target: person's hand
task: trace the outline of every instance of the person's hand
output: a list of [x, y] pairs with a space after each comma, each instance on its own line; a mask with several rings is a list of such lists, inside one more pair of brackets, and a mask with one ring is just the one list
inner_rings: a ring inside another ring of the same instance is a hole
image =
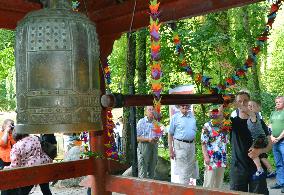
[[204, 157], [204, 161], [206, 165], [209, 165], [210, 163], [210, 159], [208, 155], [205, 155]]
[[248, 156], [252, 159], [256, 158], [262, 153], [261, 150], [261, 149], [254, 148], [250, 148], [249, 151]]
[[158, 139], [159, 138], [155, 137], [153, 138], [149, 138], [148, 142], [150, 143], [154, 143], [152, 144], [157, 143]]
[[254, 112], [250, 110], [248, 110], [247, 114], [252, 118], [256, 118], [256, 116], [255, 112]]
[[271, 140], [273, 144], [277, 143], [279, 140], [279, 139], [271, 135]]
[[239, 108], [239, 104], [238, 103], [234, 101], [235, 102], [230, 103], [229, 106], [234, 109], [235, 109]]
[[7, 124], [4, 128], [4, 133], [9, 133], [11, 131], [11, 127], [8, 125]]
[[175, 153], [173, 149], [173, 147], [170, 147], [169, 149], [170, 153], [170, 157], [171, 159], [175, 159]]

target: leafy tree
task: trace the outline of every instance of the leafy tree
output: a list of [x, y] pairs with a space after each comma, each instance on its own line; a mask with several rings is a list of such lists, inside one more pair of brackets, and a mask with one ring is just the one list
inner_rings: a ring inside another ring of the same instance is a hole
[[[195, 73], [200, 73], [212, 77], [212, 84], [224, 83], [225, 79], [233, 74], [237, 68], [242, 66], [250, 53], [251, 48], [255, 45], [256, 38], [263, 32], [265, 25], [268, 5], [265, 1], [255, 4], [220, 12], [178, 21], [176, 22], [177, 28], [185, 53], [185, 57]], [[258, 56], [257, 64], [254, 68], [250, 69], [246, 78], [237, 83], [237, 88], [231, 90], [231, 92], [246, 88], [251, 91], [254, 98], [262, 100], [264, 117], [267, 118], [274, 105], [273, 101], [276, 93], [283, 93], [283, 88], [280, 73], [283, 74], [282, 51], [283, 45], [280, 40], [284, 38], [283, 29], [275, 34], [276, 46], [277, 50], [272, 55], [271, 60], [267, 59], [268, 51], [269, 47], [265, 44], [263, 50]], [[163, 77], [163, 93], [167, 94], [169, 89], [184, 84], [191, 84], [195, 81], [188, 75], [187, 75], [179, 65], [179, 60], [175, 53], [175, 47], [173, 41], [173, 32], [169, 25], [163, 25], [160, 30], [161, 38], [160, 42], [161, 46], [161, 53]], [[150, 94], [150, 68], [140, 70], [140, 55], [137, 54], [137, 74], [134, 79], [135, 90], [141, 91], [141, 82], [148, 86], [143, 93]], [[125, 35], [119, 42], [120, 47], [115, 49], [110, 58], [111, 64], [114, 62], [118, 69], [125, 66], [125, 60], [122, 53], [126, 51], [125, 46]], [[201, 129], [205, 121], [209, 120], [206, 114], [206, 107], [197, 105], [195, 108], [195, 112], [198, 124], [198, 129]], [[168, 106], [162, 106], [163, 119], [162, 123], [166, 126], [169, 122]], [[149, 35], [146, 41], [146, 58], [143, 58], [143, 63], [149, 64], [150, 60], [149, 52], [150, 42]], [[124, 71], [118, 72], [114, 67], [113, 76], [113, 80], [128, 74]], [[197, 147], [197, 155], [202, 168], [203, 160], [199, 144]], [[200, 85], [196, 85], [196, 89], [197, 93], [207, 93], [205, 89]], [[141, 46], [140, 31], [136, 39], [137, 48]], [[261, 68], [267, 76], [261, 77]], [[146, 83], [144, 80], [145, 71], [146, 73]], [[143, 44], [146, 40], [143, 36]], [[139, 74], [143, 75], [143, 79], [139, 76]], [[228, 179], [228, 173], [224, 176]], [[128, 93], [125, 89], [123, 93]], [[140, 48], [136, 51], [140, 52]], [[198, 133], [197, 137], [201, 136]]]
[[[149, 86], [147, 84], [146, 79], [147, 75], [146, 74], [147, 70], [146, 61], [146, 44], [147, 40], [148, 32], [146, 29], [142, 29], [137, 32], [137, 69], [136, 67], [137, 73], [137, 94], [146, 94], [147, 92], [147, 88], [149, 88]], [[137, 107], [137, 119], [139, 119], [143, 117], [144, 115], [144, 107]]]
[[2, 50], [6, 48], [13, 47], [14, 47], [15, 41], [15, 35], [14, 31], [8, 30], [0, 29], [0, 41], [1, 39], [0, 46], [0, 50]]
[[[127, 36], [127, 66], [125, 66], [126, 70], [125, 69], [126, 75], [124, 85], [124, 90], [126, 94], [130, 94], [134, 95], [135, 94], [134, 81], [135, 74], [136, 60], [136, 33], [134, 32], [132, 33], [128, 33]], [[126, 161], [130, 163], [133, 156], [131, 156], [131, 150], [135, 146], [131, 145], [131, 129], [133, 128], [130, 124], [137, 121], [131, 121], [130, 112], [130, 108], [124, 108], [123, 111], [123, 118], [128, 120], [124, 120], [123, 131], [124, 142], [123, 143], [123, 150], [126, 154]]]
[[15, 110], [16, 105], [15, 90], [15, 66], [14, 47], [14, 32], [12, 31], [4, 30], [0, 29], [0, 83], [0, 88], [1, 86], [0, 95], [0, 110]]
[[127, 54], [126, 56], [127, 48], [127, 38], [126, 34], [125, 34], [121, 36], [121, 38], [115, 41], [113, 46], [113, 50], [110, 56], [109, 57], [109, 63], [111, 71], [111, 78], [112, 82], [110, 86], [111, 90], [116, 93], [120, 92], [127, 93], [125, 92], [123, 87], [126, 77], [126, 70]]
[[284, 71], [284, 57], [283, 59], [284, 52], [283, 47], [284, 49], [284, 44], [283, 40], [284, 36], [284, 27], [281, 27], [280, 29], [275, 32], [273, 37], [275, 45], [273, 46], [272, 57], [271, 65], [268, 69], [266, 74], [264, 75], [263, 80], [264, 84], [269, 92], [276, 94], [283, 95], [284, 93], [283, 79]]

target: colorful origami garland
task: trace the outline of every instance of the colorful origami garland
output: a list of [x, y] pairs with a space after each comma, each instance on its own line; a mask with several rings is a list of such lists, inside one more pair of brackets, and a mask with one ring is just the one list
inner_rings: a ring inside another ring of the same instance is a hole
[[[186, 61], [183, 48], [178, 34], [176, 31], [174, 31], [173, 36], [174, 37], [173, 39], [176, 49], [176, 53], [177, 53], [180, 64], [180, 65], [185, 71], [189, 75], [190, 75], [195, 82], [197, 84], [201, 84], [205, 87], [209, 89], [210, 89], [211, 84], [210, 81], [211, 78], [206, 76], [204, 76], [199, 73], [195, 74], [190, 66]], [[231, 129], [231, 122], [229, 118], [230, 114], [230, 110], [228, 106], [229, 101], [230, 103], [231, 97], [232, 96], [228, 96], [224, 95], [223, 98], [224, 99], [223, 110], [224, 118], [222, 122], [223, 122], [222, 129], [221, 127], [220, 132], [229, 132]], [[173, 25], [172, 24], [172, 29], [174, 30], [177, 28]]]
[[[122, 157], [122, 153], [118, 153], [116, 145], [114, 138], [113, 130], [115, 126], [114, 122], [113, 121], [112, 109], [111, 108], [107, 108], [106, 113], [107, 114], [106, 127], [105, 132], [106, 130], [105, 145], [105, 150], [106, 158], [114, 160], [123, 160]], [[89, 157], [104, 158], [104, 155], [94, 152], [89, 151], [88, 142], [88, 137], [87, 132], [83, 132], [81, 135], [81, 139], [84, 143], [84, 148], [85, 152], [82, 154]], [[109, 90], [109, 86], [111, 83], [110, 71], [109, 64], [107, 63], [103, 65], [104, 77], [105, 77], [106, 89]]]
[[114, 140], [114, 135], [113, 130], [115, 126], [114, 122], [113, 121], [112, 109], [110, 108], [108, 108], [107, 111], [107, 120], [106, 125], [107, 137], [105, 139], [106, 154], [107, 158], [109, 158], [115, 160], [119, 160], [119, 155], [117, 149], [116, 144]]
[[[107, 158], [109, 158], [115, 160], [119, 160], [119, 156], [114, 138], [114, 133], [113, 128], [114, 130], [115, 125], [113, 121], [112, 109], [111, 108], [107, 108], [107, 116], [106, 127], [107, 135], [105, 139], [106, 154]], [[110, 91], [109, 86], [111, 84], [111, 80], [109, 64], [107, 63], [105, 63], [103, 67], [105, 80], [106, 82], [106, 88], [109, 92]]]
[[222, 123], [221, 127], [218, 131], [219, 133], [224, 132], [222, 133], [227, 133], [231, 131], [231, 120], [229, 119], [230, 115], [230, 110], [228, 106], [231, 100], [231, 96], [225, 96], [227, 97], [223, 97], [224, 101], [223, 108], [223, 117], [222, 121], [221, 121], [217, 119], [216, 121], [216, 115], [218, 114], [219, 110], [219, 106], [217, 105], [212, 105], [210, 109], [210, 114], [211, 122], [213, 126], [218, 125], [221, 123]]
[[76, 0], [72, 0], [72, 10], [76, 12], [80, 11], [78, 10], [80, 2]]
[[154, 96], [153, 105], [154, 103], [154, 112], [155, 120], [153, 121], [154, 127], [153, 131], [156, 136], [159, 137], [162, 135], [162, 131], [160, 127], [161, 113], [161, 97], [162, 85], [161, 81], [162, 73], [161, 69], [160, 50], [160, 38], [159, 29], [161, 24], [159, 22], [159, 18], [160, 14], [159, 7], [160, 3], [157, 2], [157, 0], [150, 0], [150, 6], [149, 4], [150, 12], [150, 22], [149, 29], [151, 37], [151, 81], [152, 89]]
[[257, 55], [260, 51], [266, 40], [267, 41], [268, 40], [268, 36], [277, 15], [277, 13], [282, 3], [280, 2], [283, 0], [277, 0], [276, 2], [271, 5], [270, 12], [267, 17], [269, 17], [267, 21], [266, 26], [263, 32], [257, 39], [256, 44], [251, 50], [251, 52], [248, 57], [243, 66], [237, 69], [234, 74], [233, 76], [226, 78], [226, 81], [222, 84], [217, 85], [219, 86], [212, 86], [211, 89], [211, 93], [215, 94], [216, 93], [223, 93], [234, 86], [235, 86], [236, 82], [242, 79], [246, 76], [248, 69], [255, 65], [257, 60]]
[[260, 51], [261, 48], [268, 39], [269, 31], [271, 30], [273, 22], [274, 22], [278, 11], [281, 5], [281, 0], [279, 0], [272, 4], [268, 17], [267, 15], [268, 19], [266, 26], [263, 33], [257, 38], [256, 46], [253, 47], [249, 56], [242, 67], [238, 68], [235, 72], [233, 76], [226, 78], [224, 84], [221, 83], [215, 86], [211, 86], [211, 82], [210, 81], [211, 77], [205, 76], [199, 73], [194, 73], [190, 65], [186, 61], [183, 48], [181, 44], [180, 38], [178, 34], [175, 30], [175, 26], [171, 26], [174, 31], [173, 36], [173, 41], [175, 45], [180, 65], [184, 70], [186, 72], [191, 76], [196, 83], [201, 84], [205, 87], [209, 89], [211, 94], [224, 94], [231, 88], [236, 84], [236, 82], [242, 79], [246, 76], [248, 69], [254, 65], [255, 65], [257, 59], [257, 55]]
[[[273, 22], [274, 22], [278, 11], [281, 5], [281, 0], [279, 0], [272, 4], [266, 25], [264, 31], [257, 39], [256, 46], [252, 47], [251, 53], [242, 67], [237, 69], [234, 75], [231, 77], [226, 78], [225, 83], [221, 83], [215, 86], [211, 86], [210, 80], [211, 78], [207, 76], [202, 75], [199, 73], [195, 74], [189, 64], [186, 62], [184, 53], [178, 33], [176, 32], [173, 33], [173, 40], [176, 48], [176, 52], [178, 55], [180, 65], [193, 79], [196, 83], [201, 84], [205, 87], [209, 89], [211, 94], [224, 94], [231, 88], [236, 84], [236, 82], [244, 78], [245, 78], [248, 68], [252, 67], [256, 63], [257, 55], [260, 51], [261, 47], [263, 46], [265, 41], [267, 41], [269, 33], [272, 27]], [[224, 118], [222, 130], [228, 132], [231, 130], [231, 121], [229, 120], [230, 112], [229, 107], [227, 106], [230, 101], [231, 96], [227, 95], [223, 95], [224, 103], [224, 108], [223, 112], [224, 114]], [[174, 26], [172, 26], [172, 29], [175, 30]]]
[[212, 78], [205, 76], [204, 76], [199, 73], [194, 73], [191, 67], [187, 62], [185, 58], [184, 50], [182, 46], [180, 38], [178, 32], [176, 31], [176, 27], [172, 25], [172, 30], [174, 30], [173, 35], [173, 40], [176, 50], [177, 55], [179, 60], [180, 65], [188, 75], [190, 75], [195, 82], [195, 83], [200, 84], [208, 88], [211, 85], [210, 80]]

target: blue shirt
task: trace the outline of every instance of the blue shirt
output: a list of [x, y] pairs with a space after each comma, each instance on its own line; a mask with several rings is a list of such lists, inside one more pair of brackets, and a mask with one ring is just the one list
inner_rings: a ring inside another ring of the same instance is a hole
[[137, 137], [152, 138], [156, 137], [155, 136], [153, 130], [154, 127], [152, 121], [149, 121], [146, 115], [145, 117], [139, 120], [137, 124]]
[[196, 132], [197, 128], [196, 125], [196, 121], [194, 117], [191, 112], [188, 112], [186, 116], [185, 116], [180, 112], [175, 114], [174, 114], [170, 122], [169, 133], [176, 139], [192, 141], [195, 137]]

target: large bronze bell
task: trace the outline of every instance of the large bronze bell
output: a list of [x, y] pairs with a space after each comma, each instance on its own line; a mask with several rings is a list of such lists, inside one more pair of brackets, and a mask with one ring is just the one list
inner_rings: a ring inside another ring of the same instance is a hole
[[49, 3], [52, 6], [28, 14], [18, 25], [16, 31], [16, 44], [15, 53], [16, 57], [17, 115], [17, 131], [23, 133], [43, 133], [66, 132], [76, 132], [96, 130], [102, 130], [101, 119], [99, 64], [99, 48], [95, 25], [84, 15], [77, 12], [72, 11], [70, 2], [65, 0], [56, 0]]

